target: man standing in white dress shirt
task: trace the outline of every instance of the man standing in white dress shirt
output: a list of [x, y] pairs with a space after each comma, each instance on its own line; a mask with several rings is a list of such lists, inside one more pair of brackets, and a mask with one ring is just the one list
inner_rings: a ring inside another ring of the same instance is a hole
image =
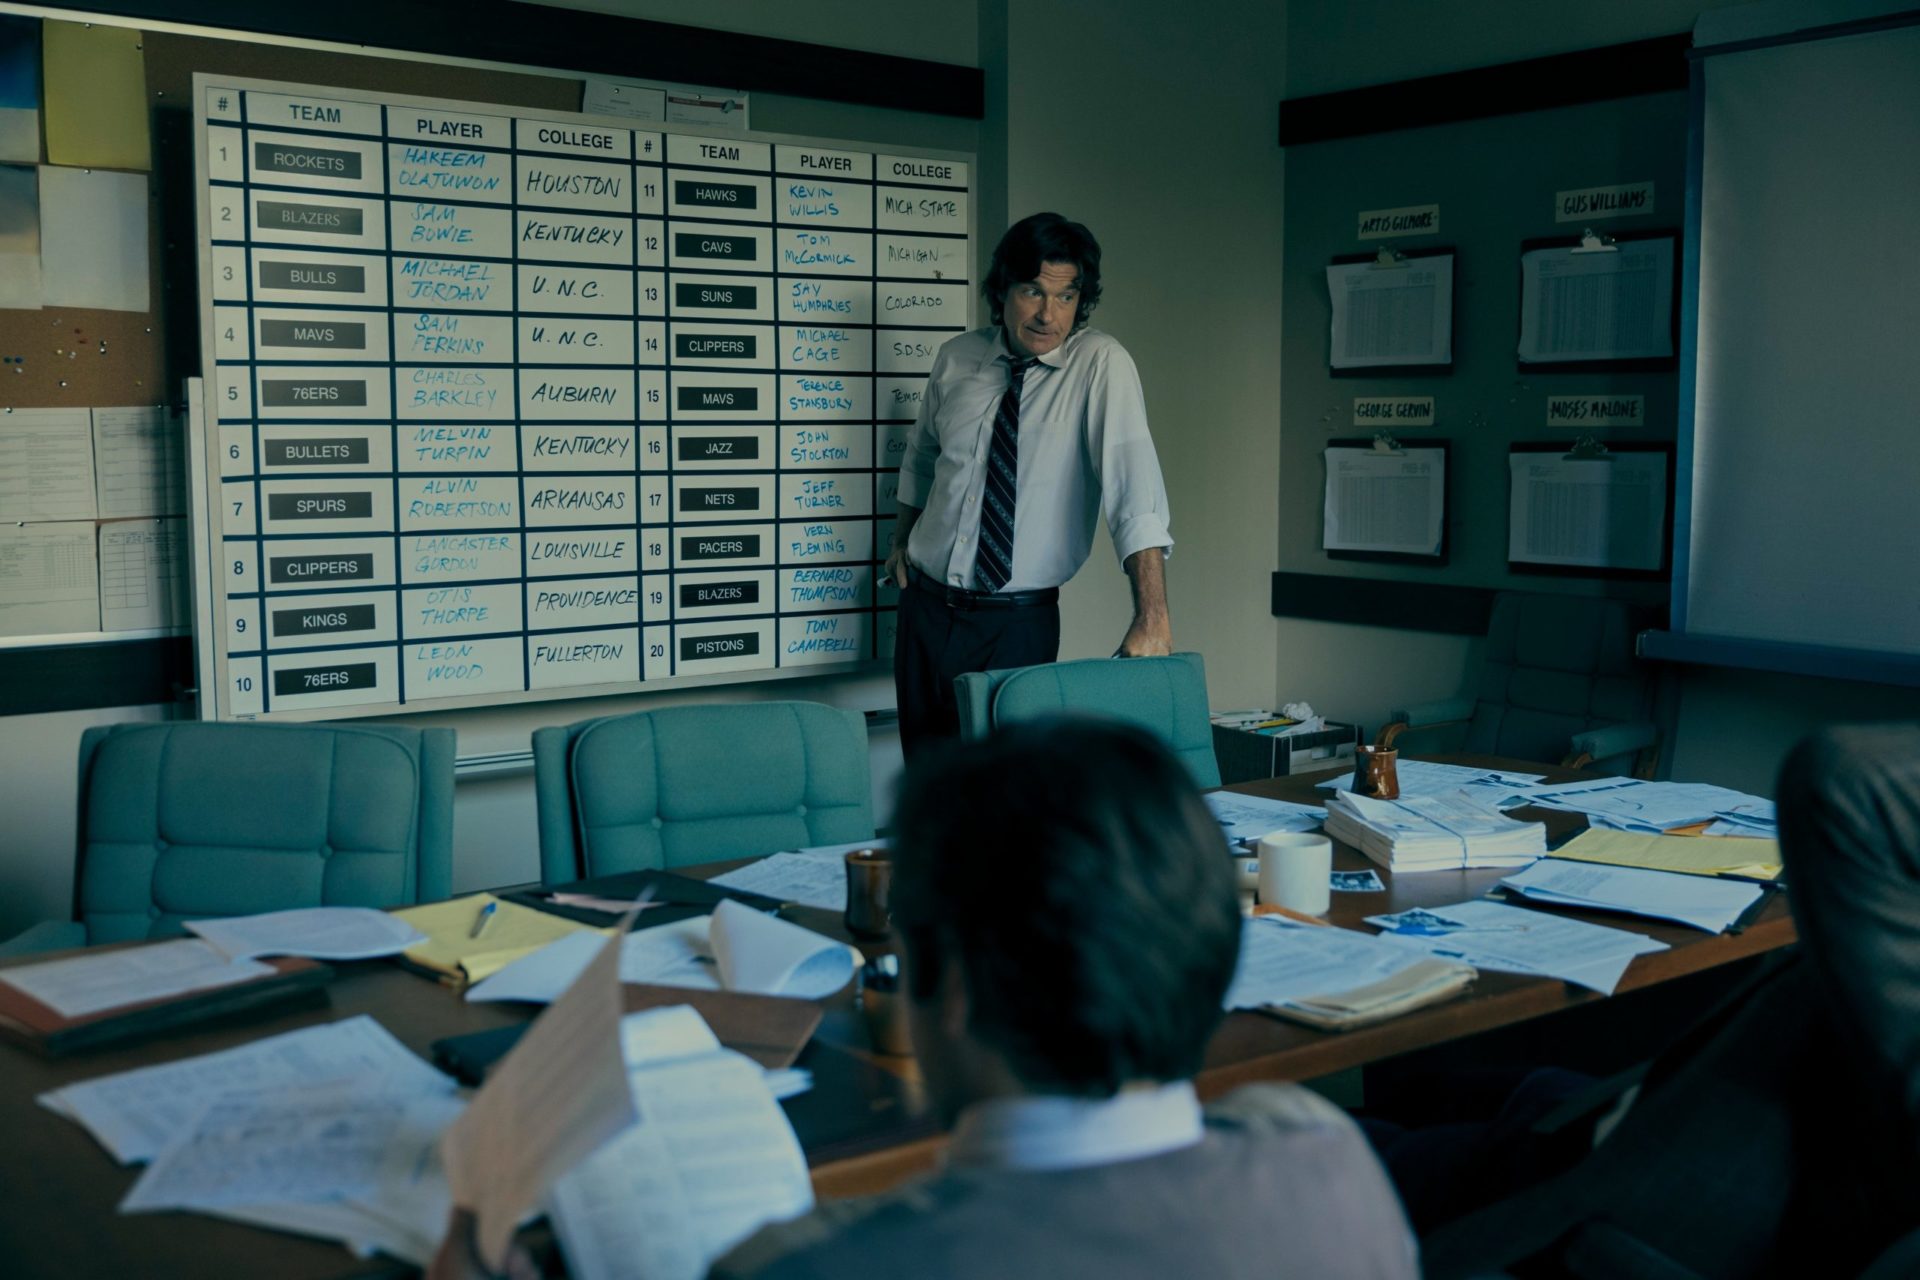
[[1096, 517], [1103, 515], [1134, 592], [1134, 619], [1117, 650], [1121, 656], [1164, 655], [1172, 650], [1163, 565], [1171, 540], [1167, 500], [1134, 363], [1116, 339], [1086, 325], [1100, 298], [1100, 248], [1089, 230], [1054, 213], [1039, 213], [1012, 226], [996, 248], [983, 288], [994, 324], [948, 341], [936, 357], [898, 479], [899, 518], [885, 568], [902, 590], [895, 653], [895, 675], [904, 751], [958, 732], [953, 680], [965, 672], [1047, 663], [1059, 656], [1059, 590], [1090, 554]]

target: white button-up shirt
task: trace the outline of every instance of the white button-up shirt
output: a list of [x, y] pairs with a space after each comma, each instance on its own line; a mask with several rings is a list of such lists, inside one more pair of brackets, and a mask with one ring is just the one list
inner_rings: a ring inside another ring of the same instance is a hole
[[968, 1106], [956, 1120], [947, 1158], [952, 1166], [1036, 1171], [1081, 1168], [1143, 1158], [1194, 1145], [1203, 1138], [1202, 1110], [1191, 1082], [1128, 1087], [1106, 1100], [1036, 1095], [989, 1100]]
[[[1148, 426], [1140, 382], [1132, 359], [1113, 337], [1095, 329], [1082, 329], [1028, 370], [1022, 390], [1018, 436], [1018, 469], [1012, 574], [1002, 590], [1013, 592], [1059, 587], [1074, 575], [1091, 551], [1096, 516], [1103, 514], [1120, 560], [1151, 547], [1172, 548], [1166, 492]], [[923, 510], [908, 539], [908, 558], [926, 575], [952, 586], [973, 588], [981, 509], [995, 416], [1010, 379], [1009, 351], [1000, 326], [962, 334], [943, 345], [935, 360], [899, 474], [898, 501]]]

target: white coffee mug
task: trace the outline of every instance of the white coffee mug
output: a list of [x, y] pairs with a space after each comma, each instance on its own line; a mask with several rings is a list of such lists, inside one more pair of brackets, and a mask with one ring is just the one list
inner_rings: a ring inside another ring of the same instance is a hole
[[1276, 832], [1261, 838], [1258, 844], [1258, 896], [1261, 904], [1278, 906], [1309, 915], [1324, 915], [1330, 908], [1331, 842], [1325, 834]]

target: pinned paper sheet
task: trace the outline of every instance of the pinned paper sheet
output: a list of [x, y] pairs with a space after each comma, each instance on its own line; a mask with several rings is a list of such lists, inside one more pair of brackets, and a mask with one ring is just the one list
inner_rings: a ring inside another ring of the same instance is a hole
[[158, 406], [100, 407], [91, 410], [99, 517], [103, 519], [186, 514], [182, 424], [178, 415]]
[[0, 164], [0, 309], [37, 309], [41, 307], [43, 296], [38, 182], [37, 171], [32, 167]]
[[16, 15], [0, 15], [0, 162], [21, 162], [32, 166], [40, 160], [40, 87], [41, 83], [40, 20]]
[[13, 409], [0, 414], [0, 521], [92, 520], [96, 514], [95, 481], [87, 409], [42, 408], [38, 409]]
[[47, 167], [40, 170], [43, 305], [140, 312], [150, 310], [148, 237], [149, 227], [148, 180], [145, 174]]
[[186, 570], [187, 534], [182, 516], [156, 519], [123, 520], [100, 523], [98, 554], [101, 630], [110, 632], [185, 627], [190, 624], [190, 603]]
[[0, 636], [98, 632], [100, 621], [95, 542], [97, 529], [91, 521], [15, 525], [0, 523]]
[[130, 28], [49, 20], [44, 23], [45, 127], [48, 160], [53, 164], [146, 171], [151, 167], [146, 86], [141, 31]]

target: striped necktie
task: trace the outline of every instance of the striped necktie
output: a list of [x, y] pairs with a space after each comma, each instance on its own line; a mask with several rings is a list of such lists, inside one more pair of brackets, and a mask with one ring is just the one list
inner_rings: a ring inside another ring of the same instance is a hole
[[1033, 358], [1009, 357], [1010, 383], [1001, 400], [995, 417], [982, 505], [974, 573], [979, 590], [997, 593], [1012, 576], [1018, 467], [1018, 436], [1020, 401], [1025, 373], [1038, 361]]

